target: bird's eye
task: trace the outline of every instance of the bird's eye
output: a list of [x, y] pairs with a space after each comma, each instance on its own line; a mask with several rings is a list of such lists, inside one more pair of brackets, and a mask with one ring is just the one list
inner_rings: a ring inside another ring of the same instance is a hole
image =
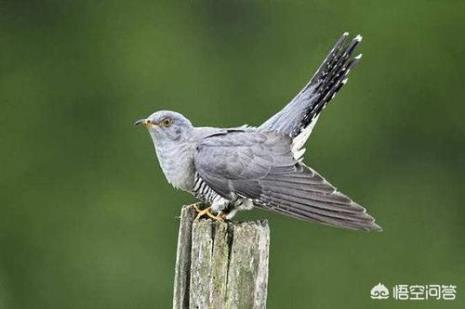
[[161, 125], [164, 127], [169, 127], [171, 126], [173, 122], [172, 119], [168, 118], [166, 118], [161, 121]]

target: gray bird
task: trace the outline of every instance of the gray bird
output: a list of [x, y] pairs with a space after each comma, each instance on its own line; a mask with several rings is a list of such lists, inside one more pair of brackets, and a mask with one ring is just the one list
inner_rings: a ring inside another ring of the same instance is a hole
[[202, 210], [195, 206], [199, 217], [204, 215], [217, 220], [231, 219], [238, 210], [257, 207], [304, 220], [347, 229], [373, 231], [382, 230], [364, 208], [339, 191], [313, 169], [304, 164], [303, 157], [305, 150], [304, 146], [321, 112], [347, 80], [348, 74], [361, 58], [361, 54], [353, 58], [353, 52], [362, 39], [359, 34], [350, 41], [348, 33], [344, 33], [335, 45], [312, 78], [287, 106], [258, 127], [245, 126], [233, 128], [195, 127], [187, 118], [177, 112], [167, 111], [157, 111], [147, 118], [136, 121], [135, 125], [142, 124], [148, 129], [154, 144], [159, 163], [168, 181], [176, 188], [189, 192], [203, 202], [212, 205]]

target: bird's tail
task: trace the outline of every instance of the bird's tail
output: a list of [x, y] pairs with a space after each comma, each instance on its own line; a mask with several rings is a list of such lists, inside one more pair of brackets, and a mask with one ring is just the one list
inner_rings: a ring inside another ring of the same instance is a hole
[[361, 57], [361, 54], [355, 57], [352, 57], [354, 50], [363, 38], [359, 34], [351, 40], [348, 39], [349, 33], [344, 33], [334, 46], [315, 74], [307, 84], [287, 106], [260, 126], [260, 129], [266, 130], [277, 131], [299, 140], [300, 148], [306, 142], [317, 119], [319, 114], [326, 105], [335, 95], [347, 81], [347, 77], [351, 69], [357, 64]]
[[267, 177], [259, 182], [262, 188], [262, 193], [259, 199], [255, 201], [257, 207], [262, 208], [307, 221], [315, 222], [340, 228], [370, 231], [382, 231], [381, 227], [375, 223], [374, 218], [366, 213], [366, 209], [359, 205], [343, 194], [312, 169], [304, 165], [300, 165], [297, 172], [290, 174], [273, 177]]

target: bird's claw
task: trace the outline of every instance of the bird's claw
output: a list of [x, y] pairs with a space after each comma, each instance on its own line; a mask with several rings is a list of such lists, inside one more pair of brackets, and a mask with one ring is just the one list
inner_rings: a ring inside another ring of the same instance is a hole
[[211, 207], [208, 207], [204, 209], [200, 209], [197, 205], [198, 204], [192, 204], [191, 206], [194, 208], [197, 213], [197, 214], [194, 220], [199, 220], [202, 216], [206, 216], [215, 221], [223, 222], [225, 221], [225, 217], [224, 214], [220, 213], [218, 215], [214, 215], [211, 211]]
[[189, 207], [195, 208], [194, 209], [198, 214], [201, 210], [199, 207], [199, 205], [202, 203], [195, 203], [188, 206]]

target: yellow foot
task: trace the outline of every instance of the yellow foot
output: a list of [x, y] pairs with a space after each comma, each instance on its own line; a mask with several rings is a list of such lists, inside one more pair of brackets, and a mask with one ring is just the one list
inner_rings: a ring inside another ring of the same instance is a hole
[[195, 203], [190, 205], [187, 207], [191, 207], [195, 209], [194, 210], [198, 213], [201, 212], [201, 209], [198, 207], [203, 204], [202, 203]]
[[198, 220], [199, 219], [203, 216], [206, 216], [214, 220], [215, 221], [223, 222], [225, 220], [225, 216], [221, 213], [220, 213], [217, 215], [212, 214], [211, 209], [211, 207], [208, 207], [204, 209], [200, 209], [197, 205], [199, 204], [192, 204], [191, 206], [196, 210], [197, 214], [197, 215], [194, 220]]

